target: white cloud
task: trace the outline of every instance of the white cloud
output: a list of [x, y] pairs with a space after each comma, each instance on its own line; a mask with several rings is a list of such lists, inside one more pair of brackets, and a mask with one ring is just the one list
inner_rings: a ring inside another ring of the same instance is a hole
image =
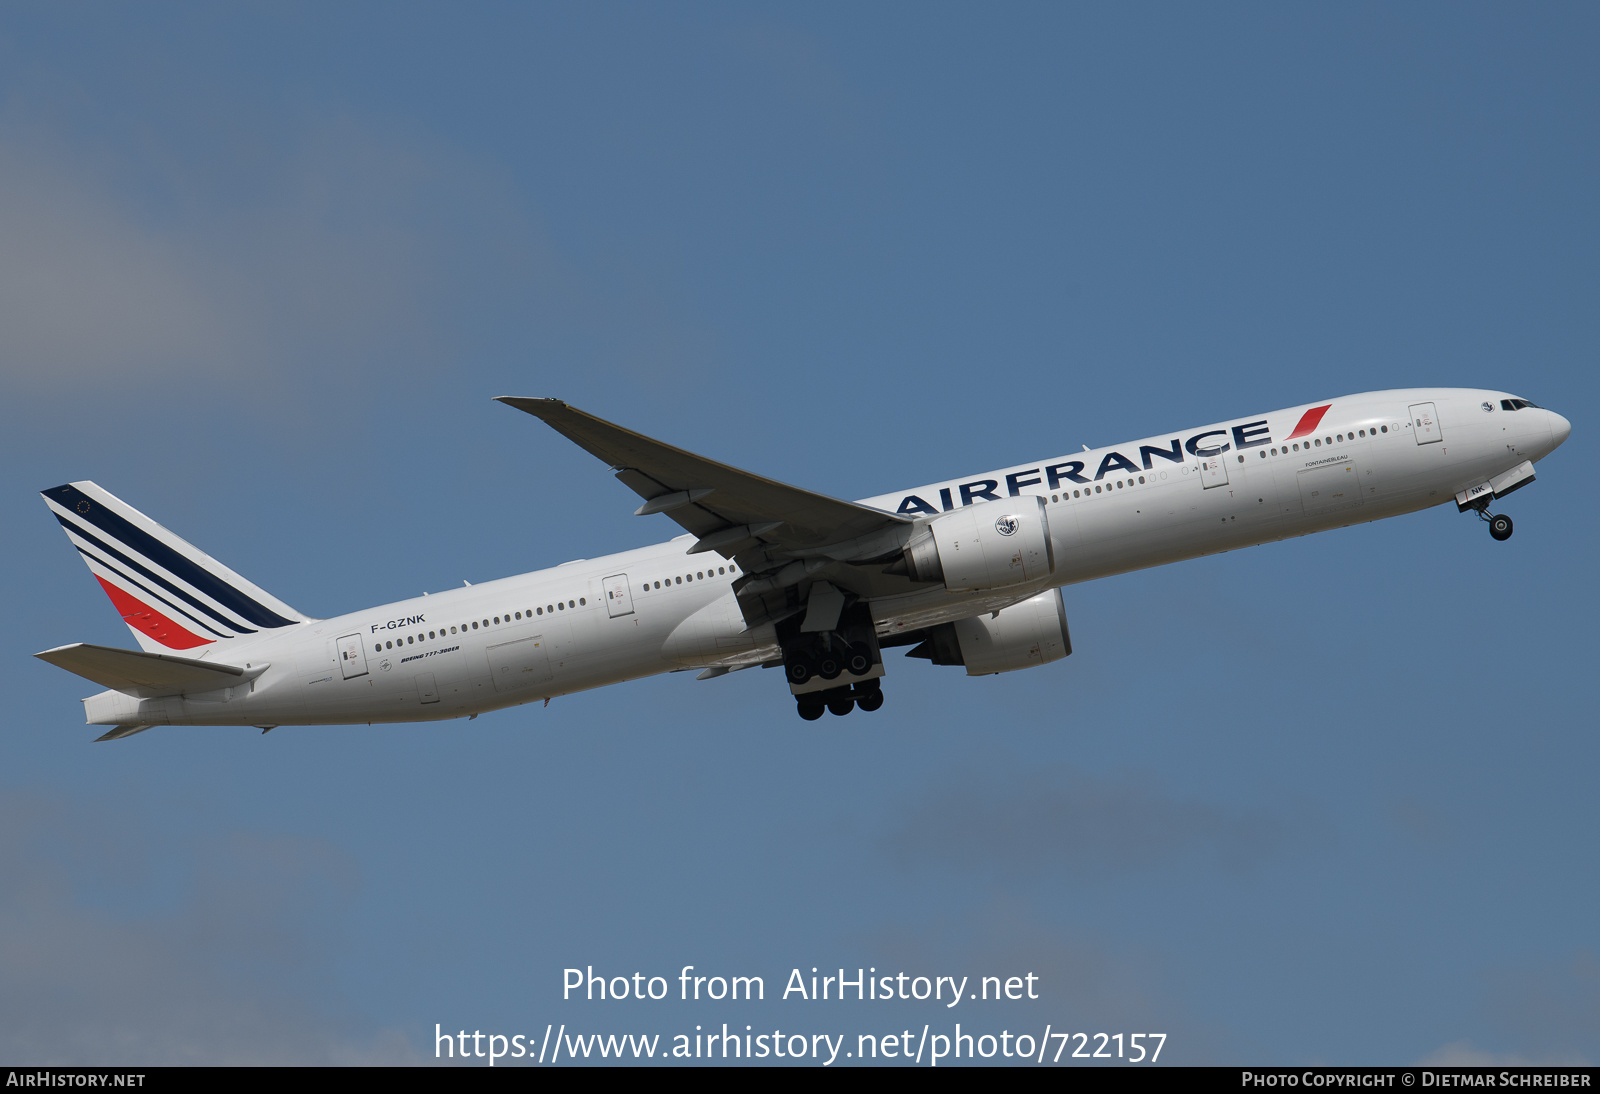
[[90, 181], [40, 148], [0, 137], [0, 371], [10, 381], [41, 385], [87, 378], [130, 367], [156, 372], [214, 362], [225, 356], [228, 329], [241, 317], [228, 315], [202, 259], [186, 243], [141, 224]]
[[174, 847], [155, 847], [116, 816], [63, 796], [11, 792], [0, 793], [0, 1057], [44, 1065], [139, 1064], [394, 1064], [416, 1062], [416, 1053], [397, 1031], [374, 1031], [338, 1009], [324, 970], [351, 867], [343, 854], [322, 840], [236, 832], [178, 850], [177, 857], [193, 878], [181, 900], [163, 900], [166, 888], [141, 885], [141, 863], [174, 855]]
[[1133, 777], [1101, 778], [1060, 765], [1019, 778], [1009, 779], [969, 772], [928, 790], [912, 804], [890, 842], [894, 852], [908, 862], [962, 867], [1006, 874], [1049, 873], [1065, 863], [1082, 872], [1107, 875], [1148, 868], [1185, 858], [1207, 857], [1232, 870], [1253, 865], [1274, 852], [1285, 837], [1285, 825], [1277, 818], [1166, 797], [1154, 786]]
[[1578, 1055], [1532, 1058], [1515, 1053], [1496, 1053], [1478, 1048], [1466, 1039], [1444, 1045], [1418, 1060], [1416, 1066], [1429, 1067], [1516, 1067], [1539, 1066], [1588, 1066], [1588, 1061]]
[[154, 179], [145, 166], [97, 157], [36, 132], [0, 126], [0, 378], [26, 388], [137, 381], [176, 375], [200, 375], [269, 383], [285, 372], [303, 372], [308, 360], [392, 353], [428, 332], [424, 294], [436, 242], [413, 227], [430, 182], [445, 171], [403, 144], [373, 140], [351, 126], [335, 125], [310, 133], [287, 160], [272, 165], [249, 199], [219, 194], [217, 180], [198, 166]]
[[[992, 1021], [999, 1012], [1014, 1031], [1022, 1015], [1044, 1015], [1057, 1028], [1113, 1031], [1158, 1030], [1167, 1034], [1161, 1062], [1209, 1065], [1240, 1054], [1238, 1039], [1211, 1014], [1197, 1014], [1167, 988], [1166, 962], [1157, 954], [1089, 929], [1049, 921], [1041, 906], [1001, 895], [963, 915], [926, 924], [890, 922], [864, 937], [863, 949], [872, 954], [879, 970], [918, 969], [970, 976], [970, 990], [983, 991], [982, 976], [1024, 977], [1031, 972], [1040, 1001], [976, 1003], [983, 1021]], [[948, 1013], [964, 1022], [979, 1020], [966, 1002]]]

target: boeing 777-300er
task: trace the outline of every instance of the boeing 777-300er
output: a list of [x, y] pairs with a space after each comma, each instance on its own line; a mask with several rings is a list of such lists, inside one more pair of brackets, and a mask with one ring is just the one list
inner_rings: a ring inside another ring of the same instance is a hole
[[1114, 574], [1402, 514], [1449, 502], [1484, 519], [1496, 541], [1512, 535], [1511, 518], [1489, 513], [1489, 503], [1535, 480], [1534, 464], [1568, 438], [1568, 420], [1505, 391], [1412, 388], [1358, 394], [848, 502], [789, 486], [653, 440], [552, 399], [504, 398], [602, 460], [643, 500], [638, 515], [666, 514], [687, 532], [669, 542], [323, 619], [305, 616], [90, 481], [43, 490], [48, 507], [130, 628], [141, 651], [72, 643], [36, 655], [108, 689], [84, 700], [88, 724], [114, 727], [98, 740], [121, 738], [157, 725], [381, 724], [462, 717], [670, 671], [697, 670], [702, 680], [753, 666], [781, 667], [803, 719], [882, 706], [883, 648], [911, 645], [908, 655], [982, 675], [1044, 665], [1072, 652], [1060, 587]]

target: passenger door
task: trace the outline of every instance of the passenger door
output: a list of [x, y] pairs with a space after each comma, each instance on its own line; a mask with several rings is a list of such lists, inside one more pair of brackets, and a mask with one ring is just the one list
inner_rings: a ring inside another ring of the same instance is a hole
[[1442, 434], [1439, 427], [1434, 403], [1428, 402], [1409, 406], [1409, 410], [1416, 443], [1420, 445], [1442, 441]]
[[633, 614], [634, 610], [627, 575], [621, 574], [603, 578], [603, 590], [609, 617], [613, 618]]
[[339, 660], [344, 680], [367, 675], [369, 670], [362, 642], [362, 638], [358, 633], [338, 638], [336, 645]]

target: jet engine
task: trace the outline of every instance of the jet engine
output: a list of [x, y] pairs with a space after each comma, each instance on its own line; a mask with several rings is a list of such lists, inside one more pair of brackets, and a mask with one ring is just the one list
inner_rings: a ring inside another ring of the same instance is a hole
[[1042, 579], [1055, 570], [1044, 497], [1029, 495], [966, 506], [935, 518], [922, 528], [903, 549], [903, 561], [893, 567], [920, 582], [942, 581], [947, 589], [956, 592], [1003, 588]]
[[1054, 662], [1072, 653], [1064, 605], [1058, 590], [1052, 590], [1001, 610], [996, 616], [987, 614], [933, 627], [925, 641], [908, 652], [907, 656], [925, 658], [938, 665], [964, 665], [969, 676], [995, 674]]

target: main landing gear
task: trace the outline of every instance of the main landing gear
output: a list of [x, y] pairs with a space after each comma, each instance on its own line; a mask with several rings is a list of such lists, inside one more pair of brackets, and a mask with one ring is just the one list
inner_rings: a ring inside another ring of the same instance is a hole
[[797, 710], [803, 719], [811, 722], [820, 718], [825, 710], [837, 716], [847, 715], [857, 706], [868, 712], [876, 711], [883, 705], [884, 699], [879, 680], [874, 679], [851, 685], [797, 695]]
[[827, 636], [823, 636], [824, 640], [818, 642], [815, 649], [795, 649], [786, 656], [785, 665], [786, 675], [792, 686], [804, 685], [814, 677], [829, 681], [835, 679], [843, 672], [861, 676], [870, 670], [874, 662], [873, 651], [866, 642], [855, 642], [848, 645], [826, 641]]
[[797, 615], [778, 624], [778, 639], [783, 652], [785, 675], [796, 700], [798, 714], [807, 721], [819, 720], [825, 711], [843, 717], [858, 707], [869, 712], [879, 709], [885, 701], [880, 682], [884, 670], [871, 616], [863, 602], [858, 601], [845, 605], [829, 630], [802, 631], [802, 619]]

